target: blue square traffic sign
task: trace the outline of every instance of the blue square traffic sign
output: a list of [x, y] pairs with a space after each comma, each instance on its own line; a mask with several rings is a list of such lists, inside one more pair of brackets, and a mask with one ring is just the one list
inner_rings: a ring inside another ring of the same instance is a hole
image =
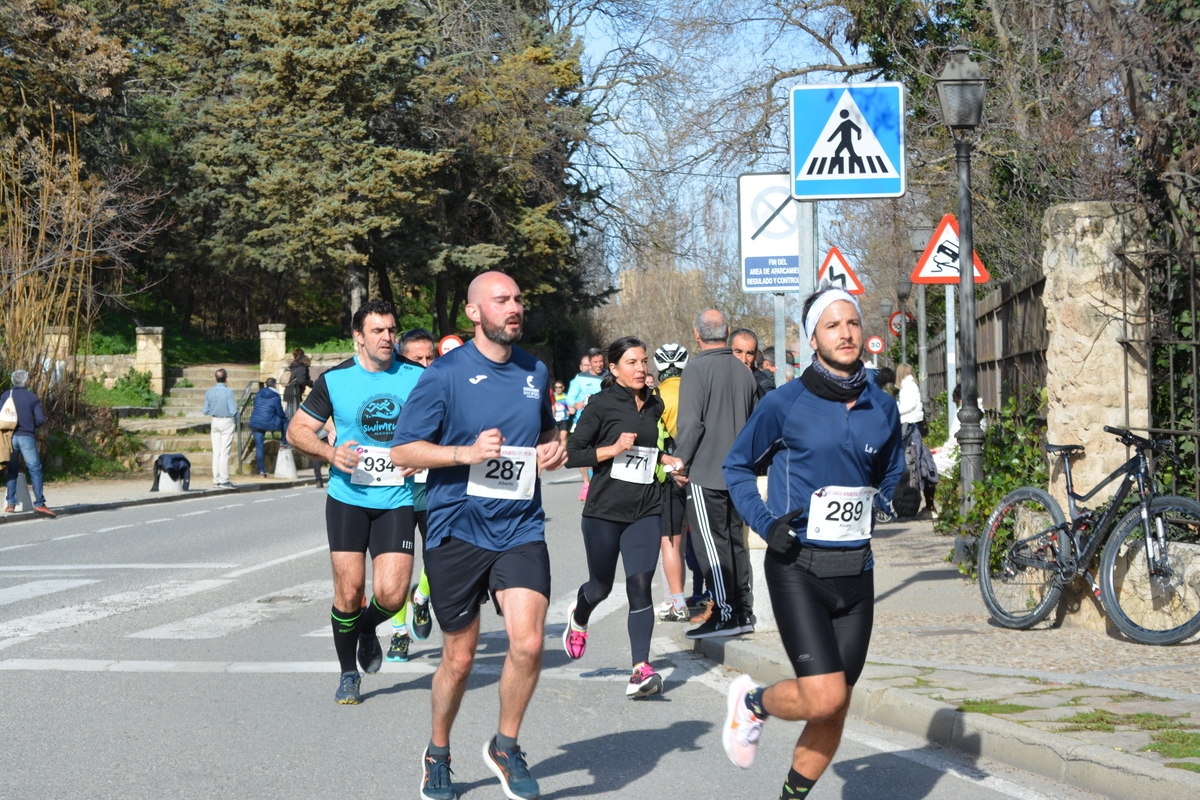
[[793, 197], [805, 201], [832, 199], [894, 198], [906, 192], [906, 165], [904, 139], [905, 89], [901, 83], [880, 83], [808, 85], [794, 87], [791, 92], [791, 183]]

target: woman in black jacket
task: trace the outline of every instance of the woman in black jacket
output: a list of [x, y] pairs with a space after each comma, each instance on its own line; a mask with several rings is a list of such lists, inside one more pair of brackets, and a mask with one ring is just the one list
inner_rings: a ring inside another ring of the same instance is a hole
[[624, 563], [629, 607], [628, 627], [634, 667], [626, 694], [634, 699], [662, 692], [662, 679], [648, 663], [650, 642], [655, 622], [651, 587], [660, 548], [662, 492], [654, 468], [660, 463], [673, 469], [682, 463], [658, 450], [658, 421], [663, 409], [662, 400], [646, 387], [647, 359], [645, 344], [633, 337], [623, 337], [610, 345], [606, 354], [610, 373], [603, 381], [601, 391], [590, 398], [567, 445], [569, 468], [593, 468], [594, 474], [583, 511], [582, 524], [589, 576], [570, 608], [563, 638], [565, 650], [572, 659], [583, 657], [587, 642], [587, 627], [591, 612], [611, 593], [618, 555]]
[[289, 419], [294, 415], [302, 400], [305, 389], [314, 385], [309, 370], [311, 360], [300, 347], [293, 350], [293, 360], [288, 366], [288, 380], [284, 390], [283, 400], [286, 407], [286, 414]]

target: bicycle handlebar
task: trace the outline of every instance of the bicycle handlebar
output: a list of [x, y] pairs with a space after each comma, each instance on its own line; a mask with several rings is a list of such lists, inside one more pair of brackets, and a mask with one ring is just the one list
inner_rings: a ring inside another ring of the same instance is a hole
[[1104, 431], [1117, 436], [1119, 441], [1123, 444], [1145, 450], [1151, 450], [1165, 455], [1175, 462], [1180, 463], [1178, 457], [1174, 451], [1172, 440], [1168, 439], [1151, 440], [1138, 436], [1127, 430], [1104, 425]]

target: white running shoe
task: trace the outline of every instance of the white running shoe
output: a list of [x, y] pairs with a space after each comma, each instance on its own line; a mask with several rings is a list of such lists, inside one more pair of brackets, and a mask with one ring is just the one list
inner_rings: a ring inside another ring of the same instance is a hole
[[729, 689], [727, 699], [727, 714], [722, 734], [722, 741], [726, 753], [733, 764], [743, 769], [751, 767], [756, 757], [758, 742], [762, 732], [763, 720], [758, 718], [746, 705], [745, 700], [748, 693], [758, 687], [748, 675], [742, 675], [733, 681]]

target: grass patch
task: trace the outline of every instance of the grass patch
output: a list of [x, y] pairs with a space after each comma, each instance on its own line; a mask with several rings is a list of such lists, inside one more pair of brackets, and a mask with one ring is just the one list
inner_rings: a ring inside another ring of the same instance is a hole
[[958, 711], [988, 714], [1016, 714], [1036, 709], [1035, 707], [1012, 703], [1002, 703], [982, 701], [967, 701], [958, 707]]
[[1158, 730], [1182, 732], [1177, 729], [1194, 726], [1181, 721], [1189, 715], [1174, 717], [1149, 713], [1127, 714], [1117, 714], [1102, 709], [1089, 712], [1083, 712], [1057, 721], [1068, 724], [1064, 731], [1091, 731], [1112, 732], [1119, 727], [1150, 731]]
[[[1141, 748], [1142, 751], [1155, 751], [1167, 758], [1200, 758], [1200, 733], [1196, 733], [1179, 730], [1168, 730], [1161, 733], [1153, 734], [1151, 743]], [[1195, 767], [1200, 765], [1190, 765]]]
[[1163, 765], [1170, 768], [1175, 768], [1189, 770], [1195, 772], [1200, 773], [1200, 764], [1192, 762], [1170, 762]]

